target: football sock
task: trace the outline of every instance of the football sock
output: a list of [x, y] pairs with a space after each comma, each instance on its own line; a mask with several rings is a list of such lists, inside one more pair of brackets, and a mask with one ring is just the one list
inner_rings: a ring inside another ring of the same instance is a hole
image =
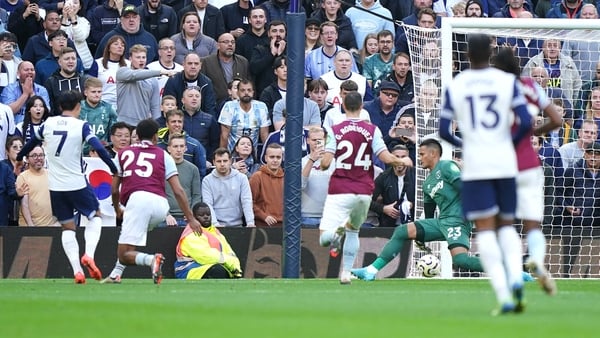
[[508, 287], [504, 265], [502, 259], [502, 253], [499, 245], [498, 245], [496, 233], [494, 230], [483, 230], [478, 232], [476, 237], [477, 241], [477, 246], [480, 253], [480, 259], [485, 271], [490, 278], [490, 282], [495, 292], [498, 302], [501, 304], [511, 300], [511, 293]]
[[372, 264], [367, 266], [366, 269], [367, 272], [373, 274], [375, 274], [380, 270], [378, 269], [374, 266], [375, 263]]
[[74, 274], [79, 272], [83, 272], [79, 259], [79, 246], [76, 237], [75, 231], [69, 230], [63, 230], [62, 233], [61, 238], [63, 249], [72, 267]]
[[483, 272], [483, 267], [481, 261], [478, 257], [468, 255], [467, 253], [460, 253], [452, 257], [453, 265], [472, 271]]
[[335, 229], [333, 230], [327, 230], [321, 233], [320, 235], [319, 242], [320, 240], [320, 245], [324, 247], [329, 246], [333, 238], [335, 233]]
[[359, 241], [358, 230], [352, 230], [346, 229], [346, 231], [343, 248], [343, 264], [342, 266], [344, 271], [349, 271], [353, 266], [359, 247], [360, 242]]
[[546, 241], [544, 235], [540, 229], [531, 229], [527, 234], [527, 239], [529, 255], [530, 260], [536, 263], [539, 268], [544, 268], [544, 262], [546, 251]]
[[396, 227], [391, 238], [385, 245], [375, 261], [372, 265], [378, 270], [380, 270], [384, 267], [402, 250], [404, 243], [408, 238], [408, 231], [406, 225], [402, 225]]
[[521, 239], [514, 226], [503, 226], [497, 230], [498, 242], [501, 248], [503, 258], [506, 270], [507, 279], [511, 287], [515, 285], [523, 285], [523, 274], [522, 246]]
[[125, 265], [121, 264], [119, 260], [118, 259], [115, 265], [115, 266], [111, 272], [110, 275], [111, 278], [121, 277], [124, 271], [125, 267]]
[[139, 266], [151, 266], [152, 262], [153, 258], [154, 260], [154, 255], [150, 255], [145, 253], [138, 253], [135, 258], [135, 264]]
[[101, 223], [102, 221], [100, 217], [94, 217], [86, 224], [84, 233], [85, 243], [85, 254], [92, 258], [94, 258], [95, 251], [101, 235], [102, 225]]

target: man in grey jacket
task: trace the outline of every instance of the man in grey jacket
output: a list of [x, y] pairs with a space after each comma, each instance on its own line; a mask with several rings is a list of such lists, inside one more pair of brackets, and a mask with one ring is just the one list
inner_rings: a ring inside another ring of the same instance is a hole
[[210, 206], [213, 219], [213, 224], [219, 224], [219, 226], [241, 226], [254, 227], [253, 200], [247, 176], [234, 169], [231, 168], [231, 154], [227, 148], [219, 148], [215, 151], [213, 162], [216, 168], [202, 180], [202, 200]]
[[145, 69], [147, 58], [147, 50], [143, 45], [137, 44], [131, 47], [129, 51], [130, 56], [131, 68], [123, 67], [119, 68], [116, 75], [117, 85], [117, 106], [118, 120], [123, 121], [131, 125], [137, 125], [139, 121], [149, 118], [157, 119], [161, 116], [160, 105], [160, 92], [157, 77], [162, 75], [173, 76], [177, 71], [164, 69], [156, 70], [151, 70]]

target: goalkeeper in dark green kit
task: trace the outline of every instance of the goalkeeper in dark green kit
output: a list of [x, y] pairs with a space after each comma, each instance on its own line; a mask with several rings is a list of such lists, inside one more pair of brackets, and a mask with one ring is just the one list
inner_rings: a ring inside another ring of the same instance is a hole
[[[418, 156], [422, 168], [431, 170], [422, 187], [425, 212], [425, 218], [396, 227], [392, 236], [386, 244], [374, 263], [364, 268], [352, 269], [351, 273], [361, 279], [368, 281], [374, 280], [377, 272], [390, 262], [402, 250], [405, 240], [410, 239], [420, 242], [419, 247], [427, 249], [422, 243], [433, 241], [447, 241], [452, 257], [453, 265], [468, 270], [482, 272], [483, 268], [478, 257], [468, 255], [473, 224], [463, 218], [461, 202], [461, 190], [460, 169], [454, 161], [446, 160], [441, 160], [442, 150], [441, 144], [436, 139], [426, 139], [419, 145]], [[433, 218], [436, 206], [439, 208], [439, 218]]]

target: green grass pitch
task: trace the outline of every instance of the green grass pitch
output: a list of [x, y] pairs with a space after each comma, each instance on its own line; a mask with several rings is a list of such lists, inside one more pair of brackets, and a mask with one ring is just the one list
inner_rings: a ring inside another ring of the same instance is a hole
[[158, 287], [148, 280], [124, 279], [121, 285], [104, 285], [90, 279], [86, 285], [75, 285], [71, 279], [2, 279], [0, 283], [0, 331], [2, 337], [222, 337], [344, 337], [512, 337], [597, 337], [600, 329], [600, 280], [558, 280], [559, 294], [554, 297], [546, 296], [535, 282], [526, 284], [527, 307], [525, 313], [491, 317], [489, 313], [496, 304], [488, 281], [483, 279], [426, 280], [404, 279], [389, 279], [372, 282], [355, 281], [350, 285], [341, 285], [334, 279], [259, 279], [189, 281], [165, 280]]

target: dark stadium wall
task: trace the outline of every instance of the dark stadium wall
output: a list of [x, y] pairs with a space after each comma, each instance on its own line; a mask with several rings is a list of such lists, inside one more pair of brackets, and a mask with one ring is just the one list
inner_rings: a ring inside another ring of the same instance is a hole
[[[73, 275], [61, 245], [61, 230], [57, 228], [40, 228], [2, 227], [0, 231], [0, 269], [3, 278], [72, 278]], [[223, 233], [240, 259], [244, 278], [282, 278], [282, 229], [246, 228], [220, 228]], [[319, 231], [315, 229], [302, 229], [300, 278], [336, 278], [340, 269], [341, 255], [334, 259], [329, 257], [329, 249], [318, 245]], [[173, 264], [175, 260], [175, 248], [181, 232], [184, 228], [158, 228], [148, 234], [147, 247], [140, 250], [149, 253], [162, 252], [167, 260], [163, 270], [166, 278], [174, 278]], [[379, 229], [361, 229], [361, 245], [356, 262], [357, 267], [371, 263], [376, 258], [377, 254], [391, 236], [393, 228]], [[96, 263], [105, 276], [110, 272], [116, 261], [116, 253], [119, 228], [104, 227], [95, 257]], [[378, 278], [389, 277], [404, 278], [407, 273], [407, 263], [412, 245], [405, 245], [402, 253], [392, 261], [378, 274]], [[135, 267], [125, 269], [124, 278], [151, 278], [148, 267]], [[84, 248], [83, 229], [78, 229], [77, 234], [81, 252]]]

